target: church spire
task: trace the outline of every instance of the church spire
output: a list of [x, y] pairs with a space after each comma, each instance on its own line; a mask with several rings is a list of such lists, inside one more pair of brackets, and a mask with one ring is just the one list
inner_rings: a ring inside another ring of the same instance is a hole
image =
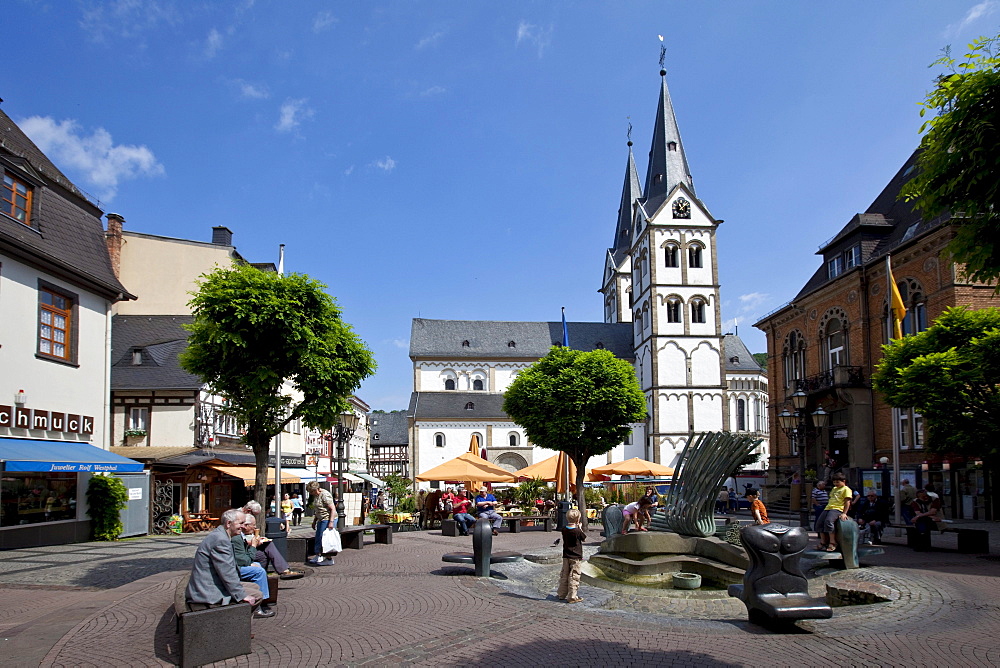
[[[632, 226], [633, 210], [635, 201], [642, 197], [642, 193], [632, 150], [633, 142], [629, 138], [628, 145], [628, 156], [614, 242], [612, 246], [612, 253], [616, 261], [620, 262], [623, 255], [628, 253], [632, 239]], [[631, 123], [629, 129], [629, 137], [631, 133]]]
[[666, 71], [661, 68], [661, 90], [646, 176], [644, 192], [646, 201], [654, 205], [646, 209], [655, 210], [666, 196], [678, 183], [683, 182], [694, 192], [693, 181], [684, 151], [666, 79]]

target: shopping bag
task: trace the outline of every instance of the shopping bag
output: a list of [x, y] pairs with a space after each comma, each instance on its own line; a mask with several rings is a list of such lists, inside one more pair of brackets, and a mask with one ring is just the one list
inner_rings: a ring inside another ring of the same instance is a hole
[[342, 547], [340, 533], [335, 529], [337, 528], [330, 527], [323, 532], [322, 539], [322, 550], [323, 554], [331, 554], [336, 555], [341, 551]]

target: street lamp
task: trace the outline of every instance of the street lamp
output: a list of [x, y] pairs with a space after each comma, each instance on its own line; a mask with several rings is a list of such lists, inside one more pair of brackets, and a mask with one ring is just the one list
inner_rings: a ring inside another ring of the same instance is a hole
[[345, 411], [339, 415], [339, 424], [335, 425], [337, 444], [338, 474], [338, 497], [335, 505], [338, 517], [337, 528], [342, 532], [345, 527], [344, 497], [345, 493], [344, 472], [345, 448], [357, 429], [361, 418], [352, 411]]
[[[820, 406], [810, 414], [805, 411], [808, 400], [807, 394], [800, 389], [789, 397], [789, 399], [795, 412], [791, 412], [786, 408], [778, 417], [779, 425], [788, 438], [797, 442], [799, 452], [800, 468], [800, 476], [804, 476], [806, 468], [806, 446], [808, 434], [810, 429], [807, 419], [811, 414], [813, 428], [819, 434], [829, 421], [829, 414]], [[808, 527], [808, 498], [800, 506], [800, 526]]]

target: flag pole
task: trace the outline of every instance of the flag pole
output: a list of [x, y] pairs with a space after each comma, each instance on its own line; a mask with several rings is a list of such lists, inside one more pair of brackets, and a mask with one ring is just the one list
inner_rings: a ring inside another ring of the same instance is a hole
[[[892, 434], [892, 469], [891, 480], [894, 511], [894, 524], [897, 528], [897, 536], [901, 534], [902, 529], [900, 487], [900, 459], [901, 453], [899, 437], [894, 427]], [[888, 301], [891, 331], [889, 336], [890, 340], [898, 331], [896, 321], [896, 312], [893, 304], [894, 290], [898, 290], [894, 283], [891, 267], [891, 259], [889, 254], [886, 254], [886, 263], [887, 297]]]

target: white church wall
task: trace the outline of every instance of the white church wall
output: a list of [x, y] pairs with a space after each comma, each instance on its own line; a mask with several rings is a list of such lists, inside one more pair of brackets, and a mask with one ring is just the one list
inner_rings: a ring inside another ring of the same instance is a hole
[[692, 382], [693, 386], [711, 386], [720, 384], [720, 353], [708, 342], [702, 342], [691, 352]]
[[692, 396], [692, 403], [694, 419], [694, 432], [719, 431], [724, 427], [722, 419], [723, 413], [723, 397], [722, 392], [716, 393], [697, 393]]
[[686, 393], [677, 392], [675, 393], [660, 393], [658, 402], [659, 424], [655, 426], [656, 431], [663, 433], [688, 432], [688, 412], [689, 398]]
[[657, 385], [681, 387], [687, 384], [686, 372], [687, 368], [687, 356], [685, 352], [676, 341], [667, 341], [659, 351], [658, 376]]

